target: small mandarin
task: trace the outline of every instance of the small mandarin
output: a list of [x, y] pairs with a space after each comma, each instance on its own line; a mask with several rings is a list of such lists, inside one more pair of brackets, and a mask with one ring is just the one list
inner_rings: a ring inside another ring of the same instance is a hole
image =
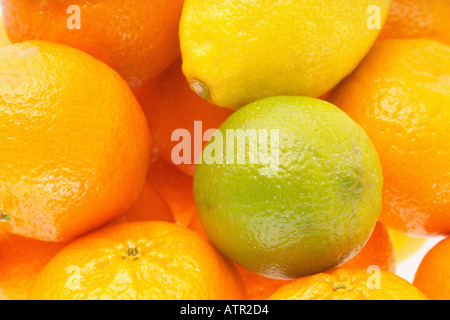
[[131, 299], [138, 300], [209, 300], [245, 299], [245, 291], [241, 280], [232, 263], [228, 261], [210, 244], [193, 231], [181, 226], [165, 222], [135, 222], [115, 225], [98, 230], [77, 240], [63, 249], [47, 265], [36, 280], [30, 292], [30, 299], [82, 300], [86, 299], [119, 300]]
[[157, 157], [151, 161], [147, 179], [149, 182], [158, 192], [167, 203], [171, 209], [175, 222], [184, 226], [188, 226], [192, 218], [196, 213], [196, 208], [193, 190], [193, 178], [179, 170], [173, 165], [160, 157]]
[[281, 288], [268, 299], [273, 300], [428, 300], [427, 297], [407, 281], [392, 273], [385, 271], [381, 271], [378, 275], [362, 270], [348, 269], [341, 268], [314, 275], [300, 278]]
[[393, 39], [378, 42], [352, 75], [335, 88], [328, 100], [337, 105], [363, 127], [373, 142], [379, 154], [384, 174], [383, 203], [380, 221], [387, 226], [404, 233], [417, 236], [444, 235], [450, 233], [450, 172], [448, 164], [450, 160], [450, 149], [448, 145], [450, 134], [448, 127], [450, 120], [450, 71], [450, 46], [429, 39]]
[[[216, 129], [234, 112], [216, 106], [197, 96], [190, 88], [181, 70], [181, 60], [179, 60], [155, 80], [150, 82], [145, 86], [134, 91], [146, 115], [151, 133], [160, 154], [167, 161], [175, 165], [188, 175], [193, 176], [195, 171], [196, 156], [200, 154], [207, 141], [204, 135], [208, 130]], [[178, 131], [184, 135], [177, 136]]]
[[0, 263], [1, 267], [0, 278], [0, 300], [27, 300], [28, 292], [33, 282], [44, 267], [66, 244], [64, 243], [53, 243], [20, 237], [12, 234], [8, 234], [0, 229]]
[[391, 0], [391, 5], [389, 15], [386, 22], [379, 35], [379, 39], [410, 38], [426, 38], [435, 40], [450, 45], [450, 0]]
[[7, 35], [3, 25], [3, 20], [1, 16], [0, 17], [0, 48], [4, 47], [11, 44], [11, 43]]
[[55, 241], [66, 242], [94, 229], [116, 218], [128, 209], [140, 193], [146, 177], [152, 144], [145, 116], [137, 101], [124, 80], [111, 68], [83, 52], [63, 45], [39, 41], [31, 41], [8, 46], [0, 50], [0, 129], [0, 215], [0, 229], [19, 235], [45, 241]]
[[[90, 1], [86, 0], [79, 0], [73, 3], [69, 3], [65, 0], [40, 1], [2, 0], [2, 8], [5, 25], [9, 36], [13, 43], [29, 40], [42, 40], [64, 44], [84, 51], [107, 64], [114, 69], [133, 87], [138, 87], [163, 72], [180, 54], [178, 39], [178, 25], [184, 0], [159, 1], [147, 0], [129, 0], [125, 1], [107, 0]], [[80, 26], [67, 27], [78, 20]]]
[[427, 253], [423, 259], [415, 275], [415, 278], [413, 284], [432, 300], [450, 300], [450, 238], [446, 238], [440, 242]]
[[341, 266], [342, 268], [355, 269], [366, 269], [372, 266], [378, 266], [383, 270], [395, 273], [396, 269], [396, 260], [393, 245], [388, 231], [384, 225], [378, 222], [369, 240], [361, 251], [353, 258]]
[[112, 223], [117, 223], [141, 221], [158, 221], [175, 222], [170, 208], [166, 201], [162, 197], [151, 184], [149, 181], [146, 181], [140, 195], [129, 209]]

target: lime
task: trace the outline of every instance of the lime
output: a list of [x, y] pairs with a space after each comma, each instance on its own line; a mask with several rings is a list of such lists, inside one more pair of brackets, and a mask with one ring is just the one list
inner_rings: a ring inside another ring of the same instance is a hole
[[372, 143], [360, 126], [342, 111], [330, 103], [318, 99], [299, 97], [274, 97], [260, 100], [239, 109], [218, 129], [204, 149], [202, 163], [197, 166], [194, 181], [194, 193], [200, 220], [211, 241], [224, 255], [250, 271], [272, 278], [289, 279], [320, 272], [340, 265], [358, 253], [368, 240], [375, 226], [381, 210], [382, 172], [377, 153]]

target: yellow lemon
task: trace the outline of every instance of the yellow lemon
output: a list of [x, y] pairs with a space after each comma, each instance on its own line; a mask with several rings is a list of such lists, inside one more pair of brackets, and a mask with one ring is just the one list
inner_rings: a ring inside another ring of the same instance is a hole
[[388, 227], [387, 227], [394, 249], [396, 259], [397, 263], [399, 263], [405, 260], [420, 249], [427, 240], [426, 238], [412, 237]]
[[336, 85], [354, 69], [370, 49], [387, 17], [390, 4], [390, 0], [300, 0], [284, 1], [262, 0], [258, 1], [238, 0], [186, 0], [180, 24], [180, 37], [183, 62], [183, 70], [194, 91], [201, 96], [222, 107], [238, 108], [262, 98], [283, 95], [318, 97], [324, 94]]

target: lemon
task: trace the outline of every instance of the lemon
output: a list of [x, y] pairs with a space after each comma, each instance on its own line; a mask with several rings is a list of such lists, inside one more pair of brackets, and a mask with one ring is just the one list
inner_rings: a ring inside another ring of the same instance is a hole
[[374, 42], [388, 15], [390, 0], [298, 0], [284, 1], [262, 0], [257, 1], [239, 0], [185, 0], [180, 26], [180, 38], [184, 72], [194, 92], [221, 107], [238, 108], [262, 98], [280, 95], [298, 95], [312, 97], [320, 97], [336, 85], [354, 69], [366, 54]]
[[358, 253], [370, 237], [381, 211], [382, 171], [377, 153], [371, 141], [359, 125], [334, 105], [318, 99], [299, 97], [274, 97], [260, 100], [243, 107], [229, 117], [216, 132], [204, 149], [202, 163], [197, 166], [194, 178], [194, 193], [200, 220], [208, 237], [223, 254], [248, 270], [271, 278], [290, 279], [320, 272], [340, 265]]
[[397, 263], [401, 263], [408, 258], [422, 247], [427, 240], [426, 238], [410, 237], [412, 236], [407, 235], [396, 230], [388, 227], [387, 229], [389, 233], [394, 249], [396, 260]]

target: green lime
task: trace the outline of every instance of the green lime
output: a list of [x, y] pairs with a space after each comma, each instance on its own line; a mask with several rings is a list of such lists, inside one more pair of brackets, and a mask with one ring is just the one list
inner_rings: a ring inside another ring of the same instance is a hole
[[381, 211], [382, 171], [377, 153], [372, 143], [361, 127], [336, 106], [322, 100], [299, 97], [274, 97], [256, 101], [235, 112], [216, 132], [203, 151], [203, 162], [197, 166], [194, 181], [194, 191], [199, 217], [206, 232], [213, 244], [227, 257], [250, 271], [272, 278], [289, 279], [316, 273], [341, 265], [358, 253], [370, 237]]

